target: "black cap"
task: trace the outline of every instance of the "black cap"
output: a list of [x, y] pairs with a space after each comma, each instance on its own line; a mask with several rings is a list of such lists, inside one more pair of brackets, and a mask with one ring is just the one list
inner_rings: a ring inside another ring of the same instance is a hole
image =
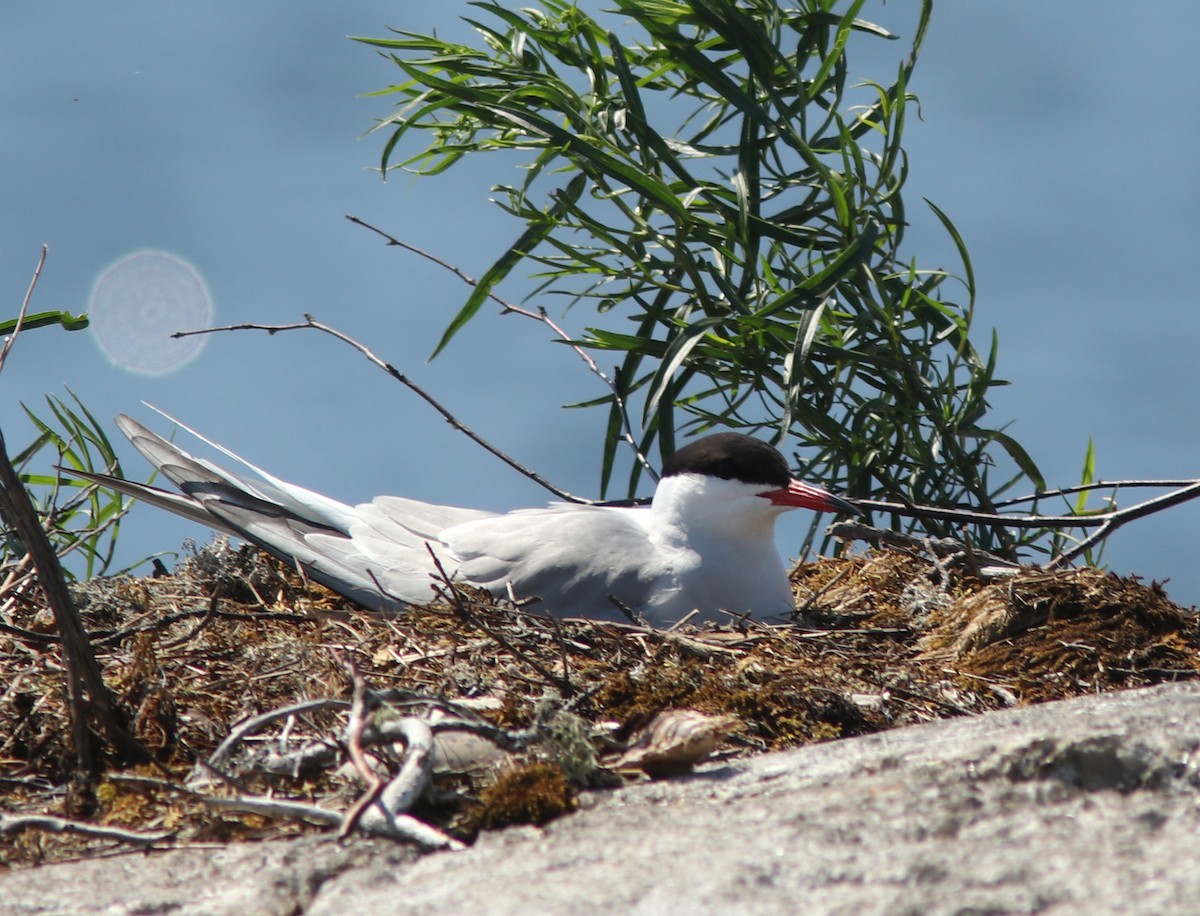
[[689, 473], [702, 474], [752, 484], [761, 484], [779, 488], [787, 487], [792, 475], [786, 461], [780, 452], [767, 443], [741, 433], [723, 432], [707, 436], [690, 443], [673, 454], [664, 464], [662, 478]]

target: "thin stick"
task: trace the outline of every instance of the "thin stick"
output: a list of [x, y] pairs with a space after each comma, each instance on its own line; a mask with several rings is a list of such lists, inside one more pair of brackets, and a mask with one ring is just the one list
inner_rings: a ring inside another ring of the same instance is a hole
[[592, 504], [593, 501], [575, 495], [551, 483], [492, 444], [461, 422], [440, 402], [393, 366], [380, 358], [365, 345], [332, 327], [315, 320], [311, 314], [305, 313], [305, 322], [282, 325], [268, 325], [249, 323], [180, 331], [170, 335], [176, 338], [212, 333], [247, 330], [261, 330], [273, 335], [280, 332], [309, 329], [328, 334], [356, 349], [372, 363], [418, 395], [437, 411], [455, 429], [463, 433], [493, 455], [559, 498], [574, 503]]
[[564, 697], [574, 696], [575, 690], [570, 680], [556, 676], [535, 659], [519, 649], [501, 634], [487, 625], [474, 614], [470, 610], [467, 602], [431, 546], [427, 544], [427, 548], [437, 571], [434, 584], [435, 593], [452, 606], [460, 618], [466, 623], [482, 631], [504, 649], [525, 662], [546, 680], [551, 685], [556, 687]]
[[[612, 378], [603, 371], [583, 347], [573, 341], [541, 306], [536, 312], [516, 306], [492, 292], [488, 292], [488, 297], [501, 306], [502, 314], [512, 313], [543, 323], [556, 333], [561, 341], [571, 347], [594, 375], [598, 377], [609, 389], [616, 404], [621, 421], [623, 440], [633, 453], [635, 458], [652, 479], [657, 483], [659, 475], [640, 449], [634, 436], [625, 401]], [[471, 287], [478, 287], [478, 281], [466, 274], [456, 266], [412, 244], [403, 241], [351, 214], [347, 214], [346, 218], [353, 223], [379, 235], [389, 246], [398, 247], [424, 258], [449, 271]]]
[[381, 825], [389, 825], [402, 816], [406, 816], [409, 810], [425, 793], [429, 786], [432, 770], [433, 732], [428, 722], [421, 718], [406, 716], [392, 724], [401, 731], [405, 752], [399, 771], [387, 784], [379, 794], [375, 804], [364, 812], [359, 829], [370, 834]]
[[[925, 549], [934, 559], [955, 557], [963, 554], [965, 545], [962, 541], [951, 538], [935, 538], [915, 535], [893, 529], [872, 527], [855, 521], [841, 521], [830, 525], [827, 530], [830, 535], [844, 541], [860, 541], [899, 550], [918, 552]], [[1015, 569], [1020, 567], [1020, 563], [972, 547], [973, 556], [977, 560], [986, 560], [989, 565]]]
[[[932, 508], [872, 500], [857, 500], [856, 504], [864, 508], [884, 512], [890, 512], [907, 517], [926, 518], [1016, 528], [1093, 528], [1097, 530], [1080, 542], [1073, 548], [1060, 554], [1046, 564], [1046, 568], [1061, 568], [1085, 553], [1125, 524], [1200, 497], [1200, 479], [1179, 481], [1180, 486], [1170, 493], [1141, 502], [1127, 508], [1086, 515], [1047, 516], [1035, 515], [1010, 515], [976, 512], [969, 510]], [[1153, 486], [1162, 482], [1132, 481], [1133, 486]]]
[[[177, 793], [198, 800], [211, 807], [252, 813], [269, 818], [304, 822], [319, 826], [336, 827], [342, 822], [343, 815], [337, 811], [321, 808], [315, 805], [280, 798], [243, 794], [234, 798], [210, 796], [164, 780], [118, 774], [112, 774], [110, 779], [139, 788]], [[363, 827], [363, 833], [414, 843], [428, 850], [462, 850], [465, 845], [434, 827], [408, 815], [398, 815], [389, 821], [379, 820]], [[113, 832], [116, 828], [96, 828]], [[105, 837], [116, 839], [123, 837]]]
[[0, 350], [0, 371], [2, 371], [6, 358], [21, 331], [32, 297], [37, 285], [48, 254], [48, 245], [43, 244], [38, 262], [33, 273], [19, 312], [17, 323], [12, 332], [5, 341], [3, 346]]
[[189, 642], [194, 638], [216, 617], [224, 587], [219, 580], [212, 593], [208, 607], [201, 619], [186, 633], [179, 637], [161, 643], [161, 649], [166, 650], [177, 648]]
[[353, 831], [365, 810], [377, 800], [385, 785], [383, 781], [374, 771], [367, 760], [363, 747], [362, 736], [368, 720], [368, 705], [370, 692], [364, 678], [353, 660], [334, 649], [334, 656], [351, 680], [353, 693], [349, 721], [345, 731], [347, 752], [360, 777], [367, 784], [367, 789], [345, 814], [338, 831], [339, 839], [345, 838]]
[[1001, 508], [1056, 497], [1103, 489], [1140, 488], [1177, 488], [1189, 486], [1199, 481], [1195, 479], [1132, 479], [1124, 480], [1099, 481], [1046, 491], [1039, 491], [1029, 495], [998, 501], [993, 504], [996, 508]]
[[[198, 795], [199, 799], [214, 807], [260, 814], [268, 817], [302, 821], [322, 826], [337, 826], [342, 820], [342, 815], [338, 812], [320, 808], [314, 805], [271, 797], [253, 796], [226, 798]], [[465, 848], [464, 844], [434, 827], [408, 815], [398, 815], [389, 822], [380, 821], [374, 822], [362, 831], [368, 834], [414, 843], [427, 850], [461, 850]]]
[[1102, 528], [1115, 521], [1118, 526], [1133, 520], [1200, 497], [1200, 478], [1182, 482], [1186, 485], [1170, 493], [1121, 509], [1086, 515], [1064, 515], [1052, 516], [1021, 514], [1010, 515], [978, 512], [973, 510], [917, 506], [880, 500], [860, 499], [854, 501], [856, 505], [869, 510], [894, 513], [905, 517], [924, 518], [1016, 528]]
[[0, 835], [15, 835], [28, 830], [37, 830], [54, 833], [70, 833], [93, 839], [107, 840], [143, 846], [153, 845], [171, 840], [174, 834], [170, 832], [145, 833], [51, 816], [37, 815], [0, 817]]
[[245, 738], [280, 718], [326, 709], [347, 709], [351, 704], [345, 700], [333, 699], [316, 699], [297, 703], [252, 717], [235, 728], [221, 743], [205, 762], [206, 766], [214, 770], [219, 770], [231, 754], [236, 745]]
[[1098, 530], [1071, 549], [1058, 556], [1047, 565], [1051, 568], [1059, 568], [1066, 565], [1128, 522], [1183, 503], [1200, 495], [1200, 481], [1195, 481], [1189, 486], [1125, 509], [1109, 513]]

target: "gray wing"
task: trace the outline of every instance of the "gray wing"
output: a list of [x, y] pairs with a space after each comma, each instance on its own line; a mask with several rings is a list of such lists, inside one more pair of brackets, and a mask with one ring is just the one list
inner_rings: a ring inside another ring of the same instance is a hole
[[574, 505], [522, 510], [461, 524], [442, 531], [441, 539], [457, 562], [461, 577], [503, 596], [510, 582], [518, 597], [538, 597], [551, 612], [609, 619], [621, 616], [609, 599], [610, 594], [634, 610], [640, 610], [650, 594], [660, 594], [672, 588], [672, 571], [652, 559], [660, 554], [653, 548], [638, 517], [648, 510]]
[[141, 454], [161, 473], [187, 495], [200, 502], [207, 502], [211, 496], [256, 508], [275, 507], [310, 523], [336, 530], [347, 530], [356, 518], [352, 507], [301, 487], [282, 481], [184, 426], [190, 432], [248, 468], [254, 477], [234, 472], [203, 459], [196, 458], [123, 413], [116, 420], [117, 426]]

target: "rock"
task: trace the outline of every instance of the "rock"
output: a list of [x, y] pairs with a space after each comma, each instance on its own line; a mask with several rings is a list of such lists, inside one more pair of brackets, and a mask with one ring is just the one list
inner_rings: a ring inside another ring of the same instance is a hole
[[1179, 684], [1024, 707], [703, 767], [693, 776], [591, 795], [584, 810], [539, 829], [524, 828], [483, 835], [471, 850], [420, 857], [385, 843], [308, 838], [218, 849], [185, 849], [47, 866], [0, 876], [0, 910], [4, 913], [275, 913], [338, 914], [351, 913], [798, 913], [1195, 913], [1200, 883], [1200, 684]]
[[333, 838], [308, 836], [291, 840], [183, 848], [152, 853], [132, 852], [121, 856], [50, 865], [0, 875], [0, 915], [15, 916], [26, 914], [105, 914], [109, 916], [167, 913], [179, 916], [284, 916], [304, 912], [328, 878], [347, 868], [396, 868], [419, 857], [416, 852], [385, 841], [362, 840], [341, 847]]

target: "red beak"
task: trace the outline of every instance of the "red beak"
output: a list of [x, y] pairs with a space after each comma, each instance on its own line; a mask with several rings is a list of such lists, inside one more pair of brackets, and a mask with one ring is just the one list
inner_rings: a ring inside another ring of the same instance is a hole
[[757, 495], [768, 499], [776, 506], [806, 508], [817, 511], [855, 515], [863, 515], [862, 510], [847, 500], [817, 487], [793, 478], [786, 488], [764, 492]]

